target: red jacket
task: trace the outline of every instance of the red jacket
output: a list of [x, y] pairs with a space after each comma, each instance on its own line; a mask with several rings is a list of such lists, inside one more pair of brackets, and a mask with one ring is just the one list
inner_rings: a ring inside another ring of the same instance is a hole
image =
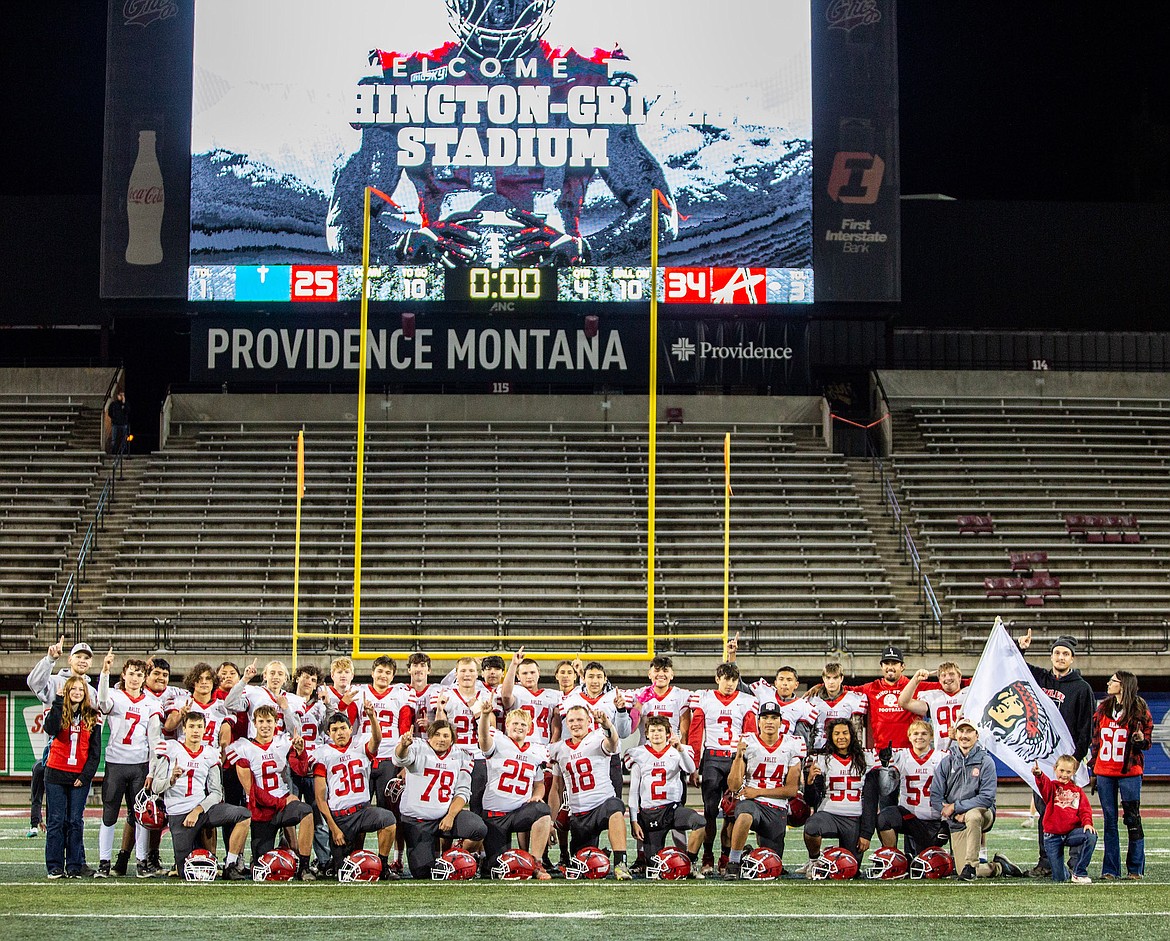
[[1092, 808], [1088, 797], [1082, 788], [1074, 783], [1064, 784], [1053, 780], [1040, 771], [1034, 772], [1045, 806], [1042, 827], [1045, 833], [1056, 835], [1065, 835], [1078, 826], [1087, 827], [1092, 825]]

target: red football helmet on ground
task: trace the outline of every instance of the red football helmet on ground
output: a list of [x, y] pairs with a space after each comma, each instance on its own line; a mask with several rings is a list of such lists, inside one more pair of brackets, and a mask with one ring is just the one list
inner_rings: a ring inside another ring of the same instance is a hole
[[392, 803], [399, 803], [405, 786], [405, 779], [400, 776], [396, 776], [387, 783], [385, 790], [385, 795], [388, 801]]
[[910, 861], [910, 879], [938, 879], [950, 877], [955, 871], [955, 866], [953, 858], [949, 853], [939, 847], [928, 847], [922, 851]]
[[893, 880], [908, 877], [910, 866], [908, 857], [900, 849], [883, 847], [873, 853], [865, 869], [865, 876], [869, 879], [876, 879]]
[[461, 849], [451, 849], [433, 862], [431, 869], [431, 879], [437, 881], [456, 881], [474, 879], [478, 874], [478, 863], [475, 857]]
[[374, 853], [363, 849], [352, 853], [344, 859], [338, 869], [338, 882], [374, 882], [379, 880], [382, 870], [382, 864], [380, 858]]
[[149, 793], [145, 790], [140, 790], [134, 799], [134, 812], [136, 820], [147, 829], [153, 831], [161, 831], [167, 827], [167, 823], [165, 809], [161, 801], [154, 795]]
[[831, 879], [836, 880], [846, 880], [854, 878], [858, 873], [860, 868], [856, 855], [840, 846], [827, 848], [814, 862], [809, 872], [809, 878], [815, 880]]
[[252, 874], [253, 881], [260, 882], [276, 882], [289, 881], [295, 877], [298, 867], [298, 861], [296, 855], [289, 849], [283, 848], [269, 851], [263, 854], [254, 864]]
[[798, 828], [803, 826], [811, 815], [812, 811], [808, 804], [802, 796], [798, 794], [789, 799], [789, 806], [787, 824], [789, 827]]
[[779, 878], [784, 872], [781, 856], [772, 849], [760, 847], [742, 857], [740, 867], [741, 878], [747, 880], [766, 881]]
[[559, 810], [555, 816], [554, 823], [555, 827], [562, 830], [569, 828], [570, 811], [567, 805], [563, 805]]
[[684, 880], [689, 877], [692, 867], [690, 860], [684, 852], [674, 848], [665, 848], [651, 858], [646, 868], [646, 875], [647, 879], [669, 881]]
[[184, 862], [182, 875], [186, 881], [207, 882], [214, 881], [217, 875], [218, 869], [216, 857], [209, 851], [203, 848], [199, 848], [191, 851]]
[[611, 868], [609, 856], [597, 847], [586, 847], [574, 855], [567, 865], [565, 874], [567, 879], [603, 879], [610, 874]]
[[538, 867], [538, 862], [533, 856], [524, 850], [510, 849], [501, 854], [491, 871], [492, 878], [508, 881], [516, 881], [532, 879]]

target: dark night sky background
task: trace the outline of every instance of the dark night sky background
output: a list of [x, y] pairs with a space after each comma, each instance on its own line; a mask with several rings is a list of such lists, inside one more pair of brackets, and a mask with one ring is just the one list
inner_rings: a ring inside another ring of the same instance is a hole
[[[906, 0], [898, 5], [903, 193], [941, 193], [967, 200], [1166, 201], [1170, 191], [1170, 83], [1164, 69], [1163, 33], [1157, 16], [1140, 17], [1141, 6], [1043, 0]], [[0, 195], [100, 194], [107, 5], [99, 0], [75, 0], [25, 11], [9, 33], [4, 58], [7, 124], [14, 131], [5, 158], [9, 170], [0, 176]]]

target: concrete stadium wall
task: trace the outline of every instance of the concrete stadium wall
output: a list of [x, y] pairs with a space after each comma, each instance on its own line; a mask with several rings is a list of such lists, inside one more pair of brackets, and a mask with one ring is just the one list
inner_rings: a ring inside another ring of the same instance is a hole
[[1170, 399], [1170, 375], [1149, 373], [1024, 371], [879, 370], [878, 375], [889, 399], [952, 397], [1059, 398]]
[[93, 404], [103, 403], [105, 394], [116, 372], [112, 367], [91, 368], [10, 368], [0, 369], [0, 395], [27, 395], [67, 397]]

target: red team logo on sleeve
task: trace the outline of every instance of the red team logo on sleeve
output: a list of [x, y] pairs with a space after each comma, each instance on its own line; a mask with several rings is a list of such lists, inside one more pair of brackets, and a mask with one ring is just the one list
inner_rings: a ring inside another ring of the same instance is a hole
[[665, 268], [665, 303], [718, 304], [762, 304], [766, 302], [766, 268], [711, 268], [710, 267]]
[[338, 269], [333, 266], [295, 266], [291, 266], [291, 300], [295, 302], [336, 302], [338, 298]]

